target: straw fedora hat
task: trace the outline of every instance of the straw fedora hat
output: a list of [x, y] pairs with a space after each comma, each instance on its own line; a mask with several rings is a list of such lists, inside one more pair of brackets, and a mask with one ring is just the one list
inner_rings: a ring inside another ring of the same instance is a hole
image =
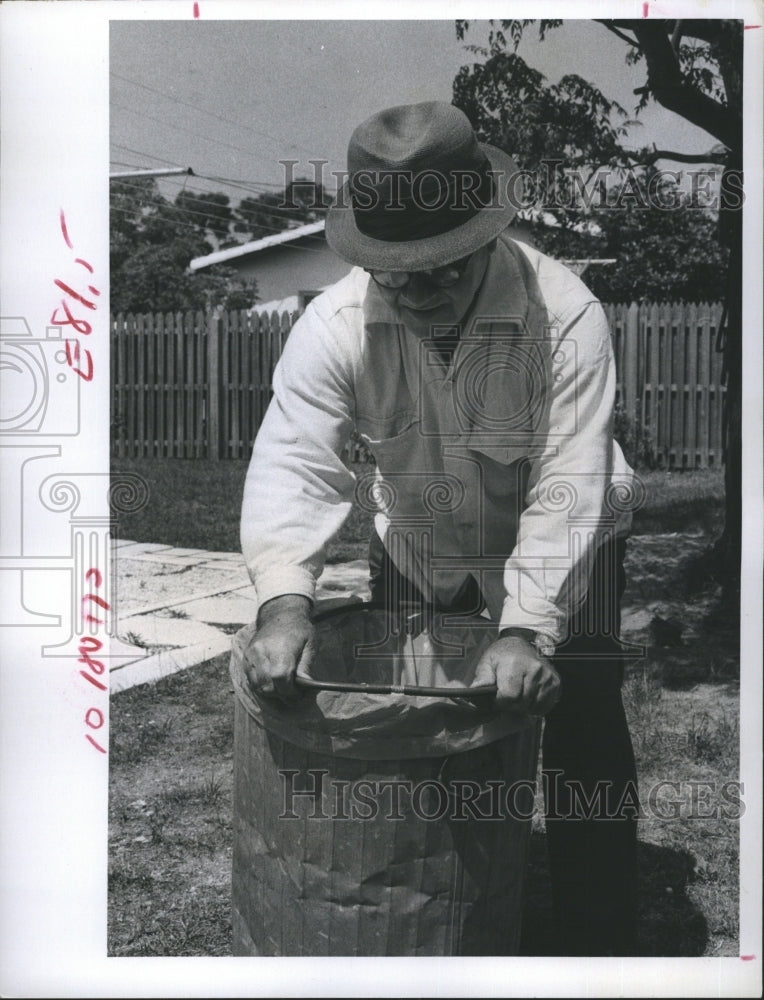
[[466, 114], [452, 105], [439, 101], [392, 107], [370, 117], [353, 131], [348, 147], [348, 178], [328, 212], [325, 235], [331, 248], [349, 263], [378, 270], [414, 271], [438, 267], [462, 258], [495, 238], [510, 222], [518, 209], [508, 196], [508, 179], [515, 177], [519, 168], [503, 151], [479, 142]]

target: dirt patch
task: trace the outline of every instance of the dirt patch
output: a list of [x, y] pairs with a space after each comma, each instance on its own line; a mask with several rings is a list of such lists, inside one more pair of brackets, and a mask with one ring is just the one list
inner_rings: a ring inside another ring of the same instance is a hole
[[151, 685], [143, 685], [112, 698], [110, 729], [111, 781], [109, 803], [109, 955], [230, 955], [231, 788], [232, 784], [233, 693], [228, 676], [227, 657], [221, 657]]

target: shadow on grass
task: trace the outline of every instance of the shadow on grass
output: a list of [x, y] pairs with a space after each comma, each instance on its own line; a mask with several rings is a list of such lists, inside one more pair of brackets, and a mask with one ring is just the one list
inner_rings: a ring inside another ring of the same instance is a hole
[[668, 646], [653, 645], [650, 650], [650, 657], [658, 670], [662, 686], [669, 690], [690, 690], [697, 685], [709, 683], [735, 686], [739, 684], [740, 666], [739, 598], [716, 594], [707, 602], [695, 627], [695, 636]]
[[[708, 939], [708, 926], [704, 916], [688, 897], [686, 888], [692, 877], [694, 861], [690, 853], [640, 842], [638, 846], [639, 894], [636, 954], [643, 957], [695, 957], [703, 955]], [[551, 930], [554, 925], [546, 840], [544, 833], [533, 833], [526, 878], [520, 955], [529, 956], [550, 956], [561, 954], [553, 946]]]
[[670, 502], [634, 512], [633, 534], [640, 535], [673, 533], [697, 533], [702, 532], [711, 537], [718, 533], [723, 511], [723, 500], [706, 497], [683, 501], [672, 498]]

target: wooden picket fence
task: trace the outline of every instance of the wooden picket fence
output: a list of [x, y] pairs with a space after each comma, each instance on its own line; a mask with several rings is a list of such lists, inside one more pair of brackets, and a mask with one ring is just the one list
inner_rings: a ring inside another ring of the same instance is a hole
[[247, 458], [270, 399], [272, 374], [296, 314], [258, 316], [242, 311], [217, 315], [193, 312], [150, 315], [120, 314], [111, 317], [111, 345], [113, 400], [112, 434], [113, 450], [120, 457], [214, 458]]
[[617, 376], [617, 399], [628, 416], [640, 430], [658, 466], [673, 469], [689, 469], [717, 467], [723, 463], [723, 412], [726, 389], [723, 383], [723, 356], [716, 348], [724, 310], [721, 303], [679, 303], [639, 304], [605, 306], [613, 339]]
[[[125, 457], [247, 459], [271, 396], [272, 372], [297, 314], [259, 316], [242, 311], [216, 314], [198, 312], [149, 315], [119, 314], [110, 319], [113, 396], [112, 438], [114, 455]], [[719, 303], [630, 304], [605, 305], [612, 332], [618, 379], [618, 400], [635, 428], [640, 429], [659, 466], [670, 468], [707, 468], [722, 464], [722, 412], [725, 389], [722, 383], [722, 355], [714, 350], [723, 309]]]

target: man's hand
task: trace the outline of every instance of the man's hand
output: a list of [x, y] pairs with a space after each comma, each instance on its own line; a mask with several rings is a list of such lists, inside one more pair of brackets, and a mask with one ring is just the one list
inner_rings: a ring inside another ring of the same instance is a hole
[[257, 629], [250, 644], [245, 652], [245, 670], [250, 687], [254, 694], [294, 703], [300, 695], [294, 684], [294, 676], [299, 666], [306, 673], [314, 652], [313, 640], [314, 628], [310, 618], [310, 601], [302, 595], [288, 594], [273, 599], [265, 603], [258, 612]]
[[540, 655], [532, 644], [524, 638], [517, 636], [508, 636], [497, 640], [488, 647], [478, 663], [474, 683], [476, 685], [497, 683], [496, 707], [508, 711], [523, 711], [533, 715], [543, 715], [553, 708], [560, 696], [560, 678], [548, 659]]

